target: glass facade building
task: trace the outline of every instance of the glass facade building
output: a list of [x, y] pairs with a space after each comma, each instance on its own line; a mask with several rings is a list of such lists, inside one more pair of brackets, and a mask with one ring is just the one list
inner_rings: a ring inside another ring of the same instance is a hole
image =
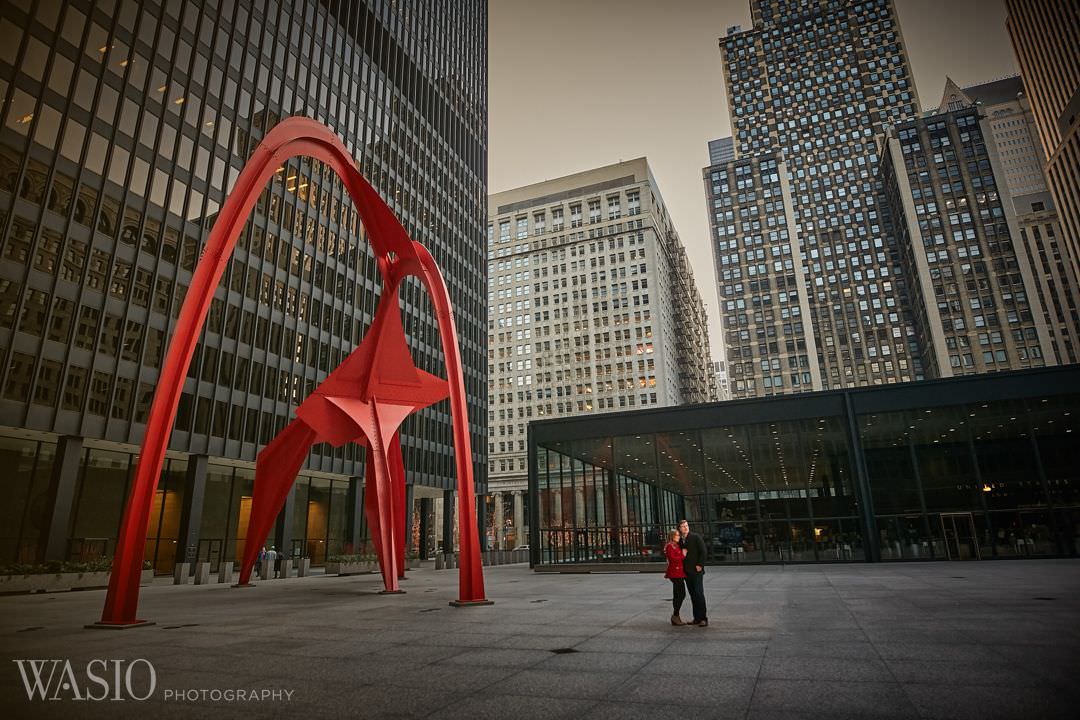
[[[460, 339], [478, 485], [486, 483], [486, 276], [484, 223], [486, 190], [486, 4], [316, 0], [291, 2], [82, 0], [37, 2], [3, 2], [0, 39], [0, 452], [7, 467], [0, 563], [110, 555], [166, 347], [201, 249], [226, 195], [261, 137], [282, 118], [295, 114], [314, 118], [334, 129], [412, 237], [428, 246], [448, 281]], [[148, 557], [165, 573], [177, 557], [236, 559], [242, 550], [256, 453], [291, 419], [294, 408], [356, 347], [373, 314], [381, 286], [365, 232], [340, 183], [322, 164], [299, 157], [284, 164], [262, 194], [217, 292], [182, 395], [148, 541]], [[271, 541], [317, 560], [361, 543], [362, 449], [314, 447]], [[451, 501], [455, 479], [449, 408], [445, 401], [408, 418], [401, 431], [405, 463], [412, 496]], [[410, 279], [401, 292], [407, 338], [418, 368], [442, 375], [443, 361], [432, 308], [419, 283]]]
[[666, 533], [683, 517], [706, 538], [710, 564], [757, 562], [847, 562], [900, 560], [955, 560], [1080, 555], [1080, 451], [1074, 435], [1080, 427], [1080, 370], [1074, 365], [894, 385], [610, 414], [602, 425], [573, 417], [530, 424], [531, 547], [533, 565], [662, 560], [661, 547]]

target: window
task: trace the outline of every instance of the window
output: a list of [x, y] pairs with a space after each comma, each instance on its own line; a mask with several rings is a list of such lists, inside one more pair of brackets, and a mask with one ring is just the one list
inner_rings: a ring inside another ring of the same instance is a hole
[[608, 210], [608, 219], [611, 220], [621, 218], [621, 205], [619, 196], [611, 196], [607, 198]]

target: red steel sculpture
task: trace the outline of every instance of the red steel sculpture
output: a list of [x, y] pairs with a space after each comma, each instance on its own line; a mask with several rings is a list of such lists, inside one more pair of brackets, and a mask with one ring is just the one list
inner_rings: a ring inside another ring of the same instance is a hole
[[[456, 330], [448, 291], [434, 260], [423, 245], [410, 239], [396, 217], [358, 170], [343, 144], [329, 128], [309, 118], [291, 117], [274, 127], [264, 138], [241, 173], [214, 224], [185, 299], [154, 398], [120, 532], [102, 618], [96, 626], [126, 626], [145, 623], [136, 617], [149, 514], [185, 378], [214, 293], [240, 234], [265, 184], [288, 159], [298, 156], [312, 157], [330, 166], [344, 184], [368, 233], [383, 281], [383, 289], [373, 322], [359, 345], [298, 408], [294, 420], [259, 453], [249, 527], [240, 572], [240, 585], [247, 584], [258, 552], [313, 444], [327, 441], [336, 447], [352, 440], [366, 447], [365, 508], [387, 592], [397, 592], [404, 565], [405, 475], [398, 428], [409, 413], [450, 397], [459, 503], [460, 564], [458, 605], [486, 604], [480, 558], [465, 391]], [[438, 321], [447, 374], [447, 381], [415, 368], [401, 323], [398, 287], [407, 276], [419, 277], [429, 293]]]

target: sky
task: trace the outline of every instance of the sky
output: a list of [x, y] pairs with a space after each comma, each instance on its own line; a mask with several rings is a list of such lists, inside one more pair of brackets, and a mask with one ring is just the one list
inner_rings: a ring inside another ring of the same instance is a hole
[[[708, 163], [707, 140], [731, 135], [718, 42], [731, 25], [751, 26], [748, 0], [489, 0], [489, 120], [488, 191], [494, 193], [645, 155], [694, 268], [695, 278], [709, 314], [713, 358], [723, 357], [717, 296], [701, 172]], [[937, 106], [947, 74], [963, 87], [1018, 73], [1005, 25], [1003, 0], [894, 0], [922, 108]]]

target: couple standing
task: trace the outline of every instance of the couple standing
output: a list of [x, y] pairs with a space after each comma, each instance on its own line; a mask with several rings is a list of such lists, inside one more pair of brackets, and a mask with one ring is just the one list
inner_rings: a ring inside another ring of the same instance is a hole
[[703, 538], [698, 534], [690, 532], [688, 523], [685, 519], [680, 521], [678, 530], [672, 530], [665, 551], [668, 564], [665, 576], [672, 582], [674, 595], [673, 600], [674, 611], [670, 621], [674, 625], [687, 625], [680, 617], [680, 609], [689, 590], [693, 611], [693, 621], [689, 624], [700, 627], [708, 626], [703, 584], [704, 565], [706, 550]]

